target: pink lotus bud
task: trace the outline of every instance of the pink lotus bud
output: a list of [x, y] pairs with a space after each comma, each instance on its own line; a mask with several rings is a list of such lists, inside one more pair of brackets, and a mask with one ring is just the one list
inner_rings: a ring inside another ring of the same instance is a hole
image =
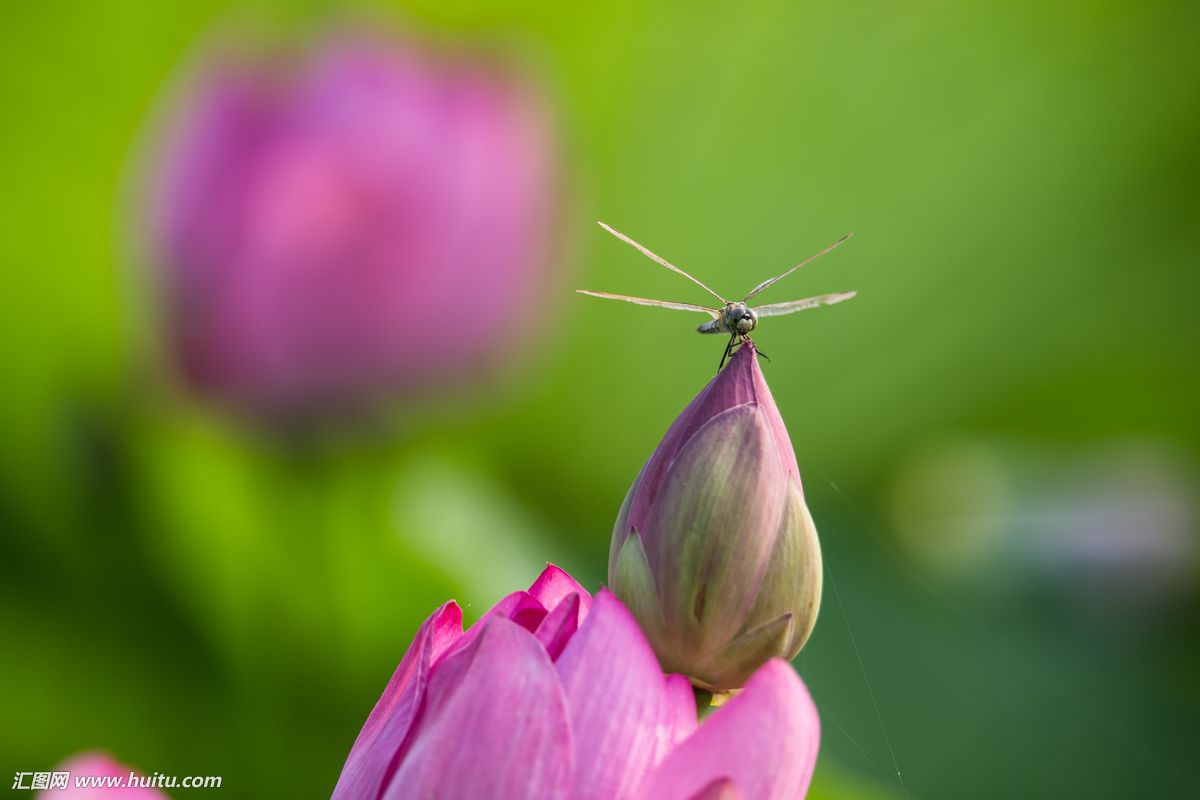
[[631, 487], [615, 524], [609, 563], [609, 584], [637, 619], [666, 670], [688, 675], [696, 686], [711, 690], [735, 690], [770, 658], [791, 659], [801, 648], [814, 626], [821, 594], [821, 559], [815, 527], [805, 504], [795, 455], [781, 417], [764, 380], [751, 344], [746, 344], [678, 417]]
[[550, 565], [529, 590], [509, 595], [464, 633], [458, 605], [448, 602], [424, 623], [352, 747], [333, 796], [334, 800], [429, 798], [604, 800], [682, 800], [695, 797], [802, 798], [816, 762], [820, 723], [804, 685], [789, 665], [776, 660], [763, 666], [738, 695], [698, 725], [692, 689], [681, 675], [664, 675], [636, 622], [615, 596], [604, 590], [594, 599], [566, 573]]
[[153, 257], [161, 269], [171, 347], [180, 371], [193, 388], [246, 411], [292, 419], [375, 406], [394, 396], [425, 392], [512, 357], [523, 334], [543, 323], [555, 219], [555, 149], [546, 102], [535, 86], [499, 62], [441, 53], [378, 37], [330, 40], [300, 60], [211, 59], [178, 109], [155, 171]]

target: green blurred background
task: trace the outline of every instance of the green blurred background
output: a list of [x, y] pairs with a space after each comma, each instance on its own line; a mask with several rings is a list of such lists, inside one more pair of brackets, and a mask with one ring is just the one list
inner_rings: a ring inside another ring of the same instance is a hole
[[[522, 50], [554, 87], [565, 133], [573, 252], [563, 284], [699, 302], [704, 296], [593, 227], [604, 218], [729, 294], [748, 287], [853, 229], [856, 239], [765, 296], [764, 302], [854, 288], [856, 301], [763, 325], [766, 376], [792, 435], [827, 559], [826, 600], [815, 634], [796, 663], [823, 713], [822, 751], [814, 798], [1200, 797], [1200, 643], [1197, 636], [1198, 333], [1199, 5], [1184, 2], [762, 3], [744, 7], [676, 2], [482, 4], [450, 1], [370, 9], [442, 37], [478, 39]], [[694, 335], [689, 317], [563, 295], [527, 366], [512, 379], [439, 410], [412, 411], [397, 431], [293, 448], [152, 388], [141, 371], [143, 316], [130, 257], [130, 188], [150, 117], [189, 53], [215, 31], [246, 23], [299, 31], [338, 17], [341, 7], [128, 3], [8, 4], [0, 14], [1, 214], [0, 365], [0, 750], [6, 770], [44, 770], [78, 749], [102, 748], [146, 772], [223, 775], [222, 797], [327, 797], [348, 749], [419, 621], [446, 597], [458, 597], [471, 617], [554, 560], [593, 588], [603, 581], [612, 519], [631, 480], [675, 415], [712, 374], [721, 344]]]

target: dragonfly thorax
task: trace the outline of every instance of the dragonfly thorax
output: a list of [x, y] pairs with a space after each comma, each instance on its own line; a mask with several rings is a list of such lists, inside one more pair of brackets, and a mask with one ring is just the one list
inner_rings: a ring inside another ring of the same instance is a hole
[[722, 310], [721, 320], [724, 328], [731, 334], [747, 335], [757, 326], [757, 314], [743, 302], [736, 302], [727, 304]]

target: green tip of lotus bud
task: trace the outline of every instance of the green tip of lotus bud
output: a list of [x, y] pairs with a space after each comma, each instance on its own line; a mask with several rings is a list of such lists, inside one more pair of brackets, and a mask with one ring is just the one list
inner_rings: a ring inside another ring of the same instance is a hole
[[665, 670], [688, 675], [696, 687], [719, 692], [739, 688], [758, 667], [773, 657], [793, 658], [812, 632], [820, 602], [822, 570], [816, 530], [804, 500], [791, 444], [750, 348], [746, 346], [681, 415], [634, 482], [617, 518], [610, 558], [610, 585], [638, 620]]

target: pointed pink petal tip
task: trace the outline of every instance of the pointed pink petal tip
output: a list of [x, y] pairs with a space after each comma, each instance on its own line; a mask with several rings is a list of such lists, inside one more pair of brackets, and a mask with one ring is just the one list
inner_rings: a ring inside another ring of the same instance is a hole
[[413, 730], [411, 747], [401, 754], [399, 766], [383, 795], [386, 800], [405, 800], [409, 798], [538, 798], [565, 800], [572, 770], [572, 733], [568, 718], [567, 701], [554, 667], [543, 647], [532, 634], [515, 622], [499, 616], [482, 623], [482, 630], [469, 646], [448, 657], [432, 672], [421, 717]]
[[784, 422], [764, 377], [752, 344], [741, 348], [733, 357], [727, 369], [731, 370], [730, 381], [724, 384], [722, 391], [728, 393], [731, 403], [748, 396], [762, 408], [767, 422], [771, 429], [785, 470], [799, 478], [799, 470], [794, 450]]
[[592, 604], [592, 595], [567, 572], [554, 564], [547, 562], [546, 567], [530, 587], [529, 593], [543, 605], [550, 612], [564, 599], [572, 593], [579, 594], [580, 602], [578, 623], [582, 624]]
[[421, 625], [411, 644], [363, 726], [348, 755], [331, 800], [357, 800], [364, 797], [375, 797], [390, 777], [394, 755], [404, 741], [418, 713], [432, 667], [450, 649], [464, 640], [461, 608], [452, 600], [439, 608]]
[[759, 668], [739, 694], [712, 714], [693, 734], [671, 753], [653, 773], [640, 797], [668, 800], [684, 800], [704, 791], [716, 780], [728, 777], [746, 798], [795, 798], [804, 796], [810, 782], [819, 747], [820, 725], [815, 706], [803, 682], [787, 662], [774, 658]]
[[556, 660], [576, 632], [579, 622], [580, 594], [570, 593], [542, 620], [534, 634], [546, 649], [551, 659]]
[[728, 365], [712, 378], [675, 420], [643, 468], [629, 502], [628, 526], [642, 532], [643, 537], [652, 538], [656, 535], [648, 528], [648, 521], [655, 501], [677, 457], [692, 439], [709, 421], [732, 408], [752, 404], [759, 407], [772, 435], [772, 447], [785, 471], [799, 478], [796, 456], [784, 423], [765, 380], [752, 346], [743, 346], [734, 355]]

